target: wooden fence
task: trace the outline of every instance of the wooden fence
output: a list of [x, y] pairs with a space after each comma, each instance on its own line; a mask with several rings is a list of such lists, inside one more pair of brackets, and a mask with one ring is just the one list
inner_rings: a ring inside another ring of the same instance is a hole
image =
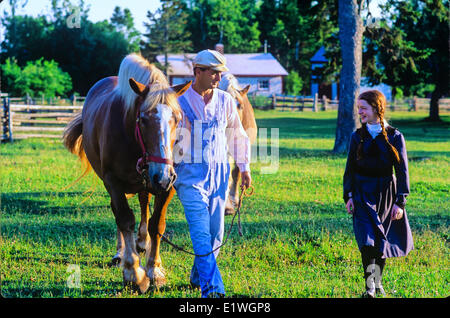
[[0, 108], [0, 141], [7, 140], [12, 140], [12, 133], [11, 128], [12, 130], [10, 118], [9, 104], [8, 100], [7, 95], [2, 93], [1, 96], [2, 100], [2, 104]]
[[75, 114], [82, 110], [82, 106], [68, 106], [17, 104], [12, 104], [10, 98], [4, 97], [2, 111], [2, 131], [1, 140], [7, 140], [12, 141], [15, 139], [22, 139], [34, 137], [61, 138], [65, 127]]
[[324, 96], [321, 98], [318, 97], [318, 93], [313, 97], [298, 96], [280, 95], [272, 95], [272, 109], [291, 110], [291, 111], [296, 110], [300, 111], [309, 110], [316, 112], [321, 110], [323, 111], [331, 109], [338, 109], [339, 100], [331, 100]]
[[[339, 100], [331, 100], [324, 96], [320, 99], [317, 94], [314, 96], [294, 96], [273, 94], [273, 95], [268, 97], [262, 96], [250, 95], [249, 99], [254, 108], [271, 109], [279, 109], [283, 111], [302, 111], [306, 110], [315, 111], [338, 110]], [[411, 98], [402, 99], [391, 102], [387, 105], [388, 110], [393, 111], [406, 111], [429, 110], [430, 99], [413, 97]], [[439, 108], [440, 112], [446, 112], [450, 111], [450, 98], [444, 98], [439, 100]]]
[[[81, 111], [85, 97], [77, 97], [70, 100], [63, 100], [59, 99], [51, 100], [44, 100], [44, 103], [39, 105], [33, 104], [38, 101], [42, 102], [42, 99], [33, 100], [28, 97], [20, 98], [10, 98], [5, 94], [1, 94], [2, 104], [0, 108], [0, 141], [13, 141], [13, 139], [21, 139], [33, 137], [38, 137], [61, 138], [65, 127], [75, 114]], [[273, 95], [269, 97], [250, 95], [249, 99], [254, 108], [273, 109], [279, 109], [283, 111], [302, 111], [307, 110], [316, 111], [324, 111], [338, 108], [339, 100], [330, 100], [325, 97], [318, 98], [317, 93], [315, 97], [299, 96]], [[401, 100], [397, 100], [387, 106], [389, 111], [408, 111], [429, 110], [430, 99], [413, 97]], [[450, 98], [439, 99], [439, 112], [445, 112], [450, 111]], [[59, 105], [52, 105], [53, 102], [59, 102]]]
[[65, 98], [55, 97], [45, 98], [44, 96], [40, 97], [35, 97], [33, 98], [28, 95], [23, 97], [9, 97], [10, 104], [16, 104], [37, 105], [46, 106], [50, 105], [63, 106], [82, 106], [86, 97], [78, 96], [73, 96], [70, 98]]

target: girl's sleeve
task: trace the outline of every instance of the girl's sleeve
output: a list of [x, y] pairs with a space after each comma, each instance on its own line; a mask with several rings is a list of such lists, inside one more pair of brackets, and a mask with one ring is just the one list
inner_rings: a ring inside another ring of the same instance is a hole
[[353, 192], [354, 178], [354, 173], [356, 161], [357, 142], [355, 136], [356, 138], [356, 133], [353, 133], [351, 136], [346, 166], [343, 178], [343, 198], [346, 204], [349, 199], [349, 193]]
[[394, 142], [393, 146], [397, 149], [400, 159], [400, 163], [394, 165], [397, 182], [397, 196], [395, 204], [401, 208], [404, 208], [406, 203], [406, 198], [410, 191], [409, 179], [408, 162], [405, 140], [402, 134], [400, 132], [399, 135], [394, 138]]

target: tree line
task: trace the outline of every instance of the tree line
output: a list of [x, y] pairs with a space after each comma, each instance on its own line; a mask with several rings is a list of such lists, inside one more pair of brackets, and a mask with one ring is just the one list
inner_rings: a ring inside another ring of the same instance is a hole
[[[338, 0], [162, 0], [160, 8], [153, 12], [148, 11], [144, 34], [137, 31], [132, 14], [129, 9], [116, 7], [110, 19], [94, 23], [88, 19], [89, 7], [81, 0], [75, 4], [68, 0], [50, 0], [51, 14], [35, 17], [15, 14], [15, 8], [26, 5], [27, 0], [10, 0], [12, 13], [5, 12], [1, 20], [5, 30], [5, 38], [1, 45], [2, 91], [63, 95], [79, 94], [84, 95], [95, 82], [103, 77], [117, 74], [121, 59], [130, 52], [140, 52], [152, 62], [156, 62], [156, 56], [161, 54], [198, 52], [203, 49], [212, 48], [219, 42], [225, 44], [225, 53], [244, 53], [263, 52], [264, 43], [268, 44], [267, 49], [290, 72], [284, 82], [288, 94], [309, 94], [311, 75], [316, 75], [322, 83], [338, 80], [342, 63], [342, 53], [339, 39]], [[362, 46], [362, 75], [371, 84], [385, 83], [391, 86], [394, 97], [413, 96], [431, 97], [432, 103], [449, 94], [449, 29], [448, 24], [449, 0], [386, 0], [381, 8], [382, 16], [374, 20], [366, 5], [359, 15], [365, 25]], [[326, 48], [328, 62], [312, 73], [310, 59], [322, 45]], [[76, 5], [79, 11], [79, 28], [68, 28], [67, 21]], [[41, 85], [34, 85], [32, 89], [23, 87], [31, 81], [40, 81]], [[47, 85], [45, 80], [61, 81], [61, 85]], [[44, 92], [41, 86], [56, 88]], [[26, 75], [32, 73], [36, 74], [29, 80]], [[161, 69], [166, 70], [167, 65], [158, 65]]]

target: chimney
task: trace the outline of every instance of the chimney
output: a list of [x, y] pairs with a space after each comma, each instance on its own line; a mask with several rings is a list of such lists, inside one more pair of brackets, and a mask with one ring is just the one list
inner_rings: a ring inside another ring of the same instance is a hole
[[215, 46], [215, 50], [222, 54], [224, 54], [224, 45], [221, 43], [217, 43]]

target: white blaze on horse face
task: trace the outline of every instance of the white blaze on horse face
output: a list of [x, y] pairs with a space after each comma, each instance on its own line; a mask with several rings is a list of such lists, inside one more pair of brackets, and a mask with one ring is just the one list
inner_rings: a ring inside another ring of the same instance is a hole
[[[174, 123], [172, 110], [166, 105], [158, 104], [156, 107], [157, 113], [156, 111], [155, 117], [159, 123], [160, 129], [157, 136], [158, 140], [160, 157], [167, 159], [172, 159], [171, 138], [171, 132], [172, 130], [171, 123], [175, 124]], [[151, 162], [149, 165], [149, 174], [153, 175], [157, 174], [161, 176], [160, 184], [164, 189], [168, 186], [172, 179], [172, 174], [170, 173], [173, 168], [172, 166], [164, 163], [159, 163]]]
[[156, 107], [157, 111], [156, 116], [160, 124], [160, 153], [162, 157], [170, 159], [171, 157], [171, 134], [172, 128], [170, 125], [171, 122], [173, 122], [173, 114], [171, 109], [166, 105], [160, 104]]

